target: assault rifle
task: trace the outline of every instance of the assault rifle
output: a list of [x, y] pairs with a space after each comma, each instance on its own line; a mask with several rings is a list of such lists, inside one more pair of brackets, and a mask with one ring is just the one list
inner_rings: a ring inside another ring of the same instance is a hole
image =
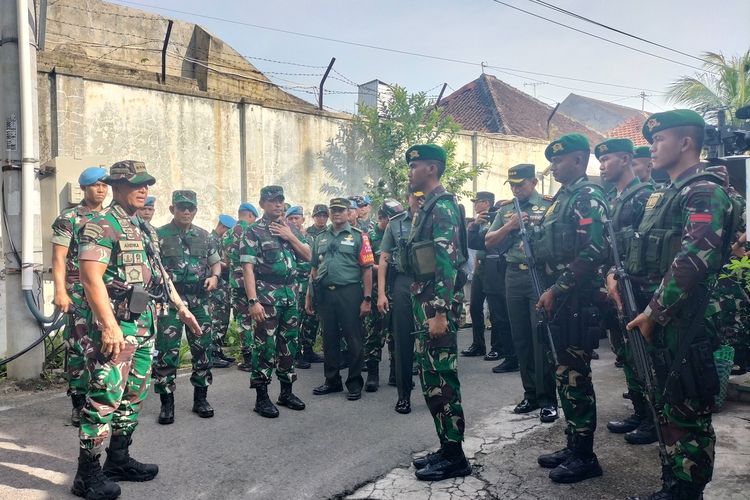
[[636, 302], [633, 286], [629, 276], [625, 270], [619, 250], [615, 232], [612, 221], [605, 218], [604, 222], [607, 230], [614, 261], [614, 276], [618, 283], [623, 308], [618, 308], [618, 319], [621, 325], [622, 331], [626, 333], [626, 341], [630, 347], [635, 365], [636, 376], [642, 381], [645, 387], [646, 397], [652, 416], [659, 445], [660, 457], [662, 467], [670, 467], [665, 443], [660, 424], [659, 412], [656, 407], [656, 388], [653, 364], [647, 349], [645, 339], [639, 329], [628, 330], [625, 326], [638, 315], [640, 310]]
[[[529, 274], [531, 279], [533, 291], [537, 302], [542, 294], [542, 283], [536, 266], [536, 262], [533, 251], [529, 239], [527, 230], [524, 222], [521, 208], [518, 199], [513, 198], [514, 206], [519, 222], [519, 233], [529, 269]], [[557, 367], [559, 364], [553, 337], [545, 310], [540, 310], [536, 313], [538, 318], [537, 325], [537, 330], [539, 335], [546, 335], [554, 362]]]

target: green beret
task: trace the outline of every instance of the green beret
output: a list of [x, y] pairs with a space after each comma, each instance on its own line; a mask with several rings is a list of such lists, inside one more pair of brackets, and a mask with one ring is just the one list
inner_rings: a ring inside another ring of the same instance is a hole
[[189, 190], [178, 190], [173, 192], [172, 197], [172, 205], [176, 205], [179, 203], [184, 203], [191, 204], [197, 207], [197, 195], [195, 191]]
[[705, 128], [705, 122], [701, 115], [692, 110], [686, 109], [678, 109], [678, 110], [656, 113], [650, 116], [643, 125], [642, 132], [644, 137], [649, 143], [653, 143], [653, 134], [671, 128], [686, 126], [692, 126]]
[[535, 178], [535, 165], [531, 164], [519, 164], [512, 167], [508, 170], [508, 177], [505, 183], [518, 184], [523, 182], [527, 179], [531, 179]]
[[275, 199], [280, 198], [284, 199], [284, 194], [283, 187], [275, 185], [265, 186], [266, 187], [261, 188], [260, 193], [260, 201], [266, 201]]
[[650, 159], [651, 155], [649, 146], [639, 146], [635, 148], [634, 149], [634, 158], [646, 158]]
[[344, 209], [349, 209], [351, 206], [351, 202], [348, 198], [338, 197], [336, 198], [332, 198], [329, 203], [329, 209], [337, 208]]
[[406, 152], [405, 156], [407, 164], [412, 161], [419, 160], [432, 160], [439, 161], [443, 163], [447, 163], [447, 153], [442, 147], [436, 144], [418, 144], [410, 147]]
[[574, 133], [565, 135], [550, 143], [545, 150], [545, 156], [550, 162], [553, 157], [555, 157], [571, 153], [577, 151], [590, 152], [590, 147], [588, 139], [580, 134]]
[[599, 159], [601, 155], [618, 152], [621, 152], [633, 154], [633, 144], [631, 140], [626, 138], [611, 138], [600, 143], [594, 148], [594, 152], [597, 159]]

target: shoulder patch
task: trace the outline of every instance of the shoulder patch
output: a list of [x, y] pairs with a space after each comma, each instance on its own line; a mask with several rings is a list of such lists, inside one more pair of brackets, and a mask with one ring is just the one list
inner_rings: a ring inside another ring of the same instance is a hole
[[99, 224], [93, 223], [88, 223], [83, 226], [82, 233], [82, 237], [88, 238], [94, 240], [98, 240], [102, 238], [104, 234], [104, 229]]

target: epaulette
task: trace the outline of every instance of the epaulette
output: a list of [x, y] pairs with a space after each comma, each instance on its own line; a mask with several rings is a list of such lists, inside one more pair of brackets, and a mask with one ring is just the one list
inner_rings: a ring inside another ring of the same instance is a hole
[[350, 224], [351, 229], [359, 233], [363, 233], [363, 231], [359, 228], [355, 226], [351, 226]]
[[554, 196], [550, 195], [542, 195], [542, 198], [546, 201], [552, 201], [554, 198]]

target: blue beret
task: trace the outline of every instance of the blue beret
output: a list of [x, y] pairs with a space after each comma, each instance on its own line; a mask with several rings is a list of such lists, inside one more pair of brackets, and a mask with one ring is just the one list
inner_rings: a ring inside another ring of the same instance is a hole
[[248, 211], [253, 213], [255, 217], [258, 217], [258, 212], [257, 210], [252, 203], [248, 202], [244, 202], [239, 206], [238, 211]]
[[356, 200], [350, 200], [350, 208], [353, 209], [357, 209], [359, 208], [358, 204]]
[[364, 203], [367, 205], [371, 205], [372, 203], [371, 197], [370, 197], [366, 195], [363, 198]]
[[292, 206], [286, 211], [285, 216], [288, 217], [292, 215], [298, 215], [302, 216], [303, 214], [303, 207], [298, 205], [294, 206]]
[[146, 207], [153, 207], [155, 203], [156, 199], [154, 196], [148, 196], [144, 205]]
[[89, 167], [84, 170], [80, 175], [78, 181], [80, 186], [86, 187], [92, 185], [106, 177], [108, 174], [106, 169], [99, 167]]
[[221, 214], [219, 217], [219, 222], [226, 227], [230, 229], [234, 227], [236, 224], [236, 219], [229, 215], [225, 214]]

